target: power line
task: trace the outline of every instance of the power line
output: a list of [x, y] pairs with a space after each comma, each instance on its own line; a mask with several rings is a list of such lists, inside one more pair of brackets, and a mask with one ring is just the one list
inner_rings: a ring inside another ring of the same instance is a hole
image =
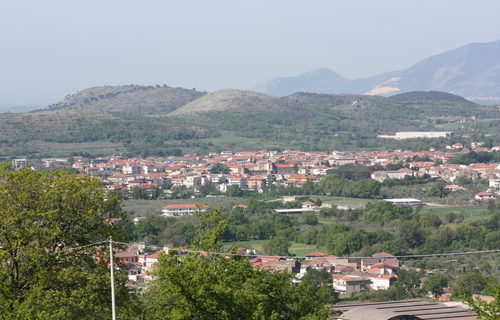
[[97, 242], [89, 244], [76, 247], [72, 247], [60, 250], [54, 253], [58, 254], [70, 252], [76, 251], [89, 247], [93, 247], [97, 246], [101, 244], [108, 243], [109, 241], [110, 240], [105, 240], [103, 241]]
[[[499, 253], [500, 249], [498, 250], [492, 250], [470, 251], [455, 252], [445, 253], [425, 254], [403, 255], [377, 256], [377, 258], [384, 259], [395, 258], [400, 259], [423, 258], [431, 257], [452, 256], [483, 254]], [[199, 250], [182, 249], [178, 249], [172, 248], [171, 250], [179, 251], [183, 253], [192, 253], [212, 255], [237, 256], [246, 257], [267, 257], [274, 258], [297, 259], [306, 259], [311, 257], [301, 256], [276, 256], [272, 255], [250, 254], [243, 254], [228, 252], [215, 252]], [[336, 259], [370, 259], [375, 258], [372, 256], [335, 256]], [[130, 246], [137, 245], [137, 243], [132, 243], [120, 242], [114, 241], [114, 243], [123, 244], [121, 245]], [[144, 247], [151, 248], [158, 250], [159, 246], [143, 245]]]

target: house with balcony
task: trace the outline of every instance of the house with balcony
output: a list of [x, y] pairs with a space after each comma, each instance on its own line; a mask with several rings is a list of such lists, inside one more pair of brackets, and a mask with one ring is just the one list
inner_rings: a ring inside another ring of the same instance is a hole
[[168, 217], [175, 217], [192, 215], [198, 211], [203, 212], [207, 210], [208, 206], [203, 204], [173, 204], [162, 207], [162, 215]]

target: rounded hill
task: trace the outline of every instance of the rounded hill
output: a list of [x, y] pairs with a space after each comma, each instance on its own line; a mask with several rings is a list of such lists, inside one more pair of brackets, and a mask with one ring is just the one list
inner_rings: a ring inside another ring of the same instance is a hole
[[418, 102], [437, 101], [441, 101], [456, 102], [474, 105], [475, 103], [468, 100], [460, 96], [453, 94], [445, 92], [437, 91], [414, 91], [410, 92], [404, 93], [394, 95], [389, 97], [389, 99], [394, 101], [401, 102], [414, 102], [412, 103]]
[[49, 106], [49, 109], [93, 109], [114, 112], [119, 112], [131, 114], [152, 114], [169, 112], [178, 108], [206, 94], [195, 90], [180, 88], [174, 88], [163, 85], [150, 86], [128, 85], [124, 86], [102, 86], [85, 89], [76, 93], [67, 96], [59, 103]]
[[265, 110], [279, 108], [280, 106], [280, 100], [279, 98], [251, 91], [238, 90], [232, 89], [223, 89], [205, 95], [177, 109], [168, 114], [174, 116], [184, 116], [205, 113], [215, 111], [226, 111], [251, 110], [260, 109]]

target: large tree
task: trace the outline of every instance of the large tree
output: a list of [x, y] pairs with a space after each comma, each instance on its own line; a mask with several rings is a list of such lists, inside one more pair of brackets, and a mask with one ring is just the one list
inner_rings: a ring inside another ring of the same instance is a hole
[[394, 287], [399, 290], [402, 296], [401, 298], [414, 298], [422, 296], [421, 279], [424, 273], [409, 269], [403, 269], [398, 273], [398, 277]]
[[289, 251], [290, 245], [289, 241], [283, 236], [278, 236], [272, 238], [264, 243], [263, 248], [264, 253], [268, 255], [284, 256], [288, 256], [290, 255]]
[[449, 278], [445, 275], [440, 273], [436, 273], [436, 274], [429, 275], [424, 283], [423, 289], [433, 294], [436, 298], [443, 294], [444, 292], [444, 288], [448, 286], [449, 282]]
[[[145, 318], [150, 319], [293, 319], [326, 319], [328, 313], [323, 307], [314, 287], [309, 284], [296, 285], [291, 282], [291, 275], [287, 273], [279, 273], [254, 269], [245, 258], [207, 253], [181, 255], [171, 252], [161, 255], [155, 274], [155, 279], [144, 296]], [[200, 215], [200, 225], [198, 235], [193, 241], [193, 248], [200, 250], [222, 252], [221, 235], [227, 228], [227, 223], [220, 218], [220, 212], [216, 210]]]
[[471, 273], [462, 274], [455, 278], [452, 284], [453, 289], [456, 296], [470, 295], [475, 294], [479, 294], [487, 287], [489, 283], [493, 284], [496, 283], [496, 279], [493, 277], [486, 277], [478, 272], [473, 272]]
[[220, 163], [215, 163], [209, 170], [209, 172], [213, 174], [230, 174], [231, 172], [230, 168], [226, 167], [224, 164]]
[[331, 304], [335, 303], [339, 301], [339, 294], [334, 289], [332, 283], [332, 276], [327, 270], [323, 269], [309, 269], [306, 273], [302, 279], [302, 283], [311, 285], [316, 290], [316, 294], [320, 297], [325, 304]]
[[[118, 238], [123, 234], [119, 224], [109, 224], [109, 218], [124, 218], [117, 198], [108, 197], [99, 180], [86, 177], [79, 177], [66, 171], [38, 172], [26, 169], [16, 173], [2, 166], [0, 176], [4, 183], [0, 188], [0, 311], [2, 318], [11, 319], [98, 319], [109, 318], [110, 308], [109, 271], [106, 252], [100, 251], [94, 246], [79, 249], [75, 248], [104, 240], [111, 235]], [[129, 298], [123, 288], [123, 278], [118, 274], [117, 292], [119, 305]]]

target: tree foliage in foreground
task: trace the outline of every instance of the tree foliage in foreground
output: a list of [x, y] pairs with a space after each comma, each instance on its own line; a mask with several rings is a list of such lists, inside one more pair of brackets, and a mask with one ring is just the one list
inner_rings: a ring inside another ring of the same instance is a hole
[[476, 298], [472, 296], [463, 296], [463, 300], [470, 306], [472, 310], [478, 314], [478, 318], [482, 320], [494, 320], [498, 319], [500, 312], [500, 284], [497, 283], [489, 288], [489, 292], [494, 299], [493, 301], [489, 302]]
[[[279, 273], [255, 269], [246, 260], [239, 257], [204, 254], [190, 254], [181, 256], [174, 253], [161, 255], [155, 274], [156, 278], [144, 296], [146, 319], [317, 319], [326, 319], [329, 313], [323, 306], [321, 297], [317, 294], [318, 290], [308, 283], [296, 285], [291, 282], [292, 275], [288, 273]], [[221, 235], [227, 228], [227, 223], [220, 218], [220, 212], [216, 210], [200, 216], [200, 231], [193, 241], [194, 248], [199, 250], [222, 251]]]
[[[66, 250], [102, 240], [112, 235], [118, 240], [123, 233], [120, 226], [109, 224], [106, 220], [110, 218], [121, 218], [123, 214], [116, 198], [109, 198], [98, 180], [86, 177], [82, 178], [64, 171], [57, 171], [40, 173], [30, 170], [13, 172], [1, 167], [0, 176], [5, 182], [0, 188], [0, 295], [0, 313], [3, 319], [104, 319], [110, 317], [110, 298], [109, 269], [105, 259], [107, 253], [98, 251], [93, 247], [76, 250]], [[123, 278], [118, 273], [117, 286], [117, 299], [120, 310], [125, 305], [130, 306], [129, 297], [123, 286]], [[123, 314], [131, 315], [133, 311], [129, 310]]]

